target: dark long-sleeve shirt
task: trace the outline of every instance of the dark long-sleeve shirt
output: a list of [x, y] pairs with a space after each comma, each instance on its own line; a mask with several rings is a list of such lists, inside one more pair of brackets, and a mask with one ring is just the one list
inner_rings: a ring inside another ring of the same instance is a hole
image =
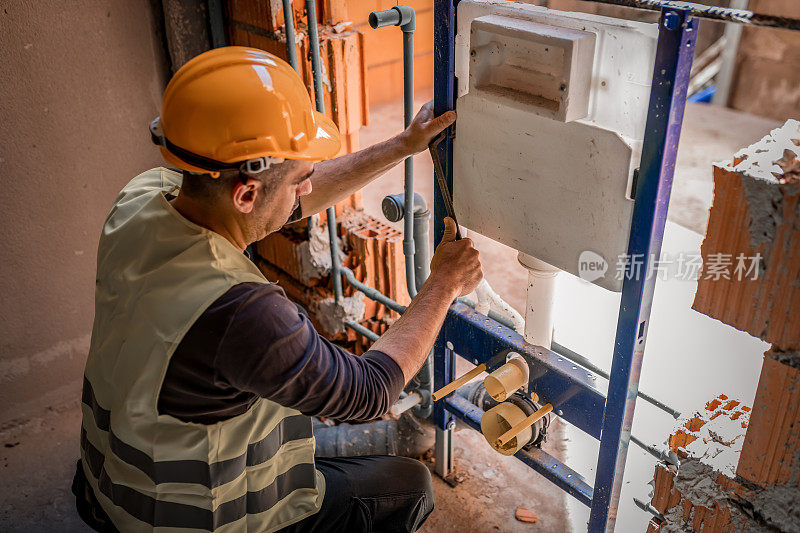
[[260, 396], [308, 415], [323, 416], [339, 420], [366, 420], [375, 418], [386, 412], [399, 395], [404, 385], [403, 371], [392, 358], [382, 352], [371, 350], [358, 357], [331, 343], [317, 333], [310, 322], [285, 295], [279, 286], [273, 284], [243, 283], [233, 287], [206, 309], [186, 334], [171, 358], [159, 397], [158, 411], [188, 421], [210, 424], [244, 413]]

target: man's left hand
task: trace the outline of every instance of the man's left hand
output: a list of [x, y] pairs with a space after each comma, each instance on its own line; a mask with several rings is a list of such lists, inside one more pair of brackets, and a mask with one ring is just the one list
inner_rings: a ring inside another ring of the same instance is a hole
[[455, 111], [450, 110], [437, 117], [434, 117], [433, 108], [433, 102], [430, 101], [424, 104], [411, 123], [400, 135], [404, 145], [410, 154], [415, 154], [423, 151], [427, 149], [430, 142], [442, 131], [456, 121], [456, 115]]

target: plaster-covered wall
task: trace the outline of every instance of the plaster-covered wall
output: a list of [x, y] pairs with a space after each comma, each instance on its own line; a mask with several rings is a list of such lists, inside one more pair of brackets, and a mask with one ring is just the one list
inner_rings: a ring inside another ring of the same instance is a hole
[[161, 4], [156, 0], [13, 0], [0, 0], [0, 180], [0, 251], [0, 296], [0, 425], [32, 415], [47, 405], [77, 401], [92, 324], [96, 247], [102, 223], [117, 192], [133, 175], [159, 164], [158, 153], [150, 143], [147, 125], [157, 115], [168, 70], [158, 29]]

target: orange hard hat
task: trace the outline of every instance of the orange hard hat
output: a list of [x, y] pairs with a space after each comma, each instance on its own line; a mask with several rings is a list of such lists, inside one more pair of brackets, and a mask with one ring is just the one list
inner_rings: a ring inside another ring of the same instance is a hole
[[342, 146], [338, 129], [331, 119], [313, 109], [307, 90], [297, 73], [283, 60], [265, 51], [244, 47], [232, 46], [219, 48], [198, 55], [180, 68], [167, 85], [163, 99], [161, 115], [150, 126], [152, 136], [167, 162], [183, 170], [218, 175], [218, 171], [239, 168], [244, 164], [257, 169], [268, 167], [270, 161], [287, 159], [317, 161], [333, 157]]

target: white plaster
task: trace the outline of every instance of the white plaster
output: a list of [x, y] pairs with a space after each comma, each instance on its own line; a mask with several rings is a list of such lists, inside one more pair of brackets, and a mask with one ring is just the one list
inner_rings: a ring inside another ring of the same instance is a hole
[[345, 331], [346, 329], [344, 322], [348, 321], [355, 322], [359, 322], [364, 318], [365, 306], [363, 295], [357, 294], [353, 296], [341, 298], [339, 304], [336, 303], [333, 297], [329, 297], [315, 303], [312, 312], [318, 321], [323, 333], [330, 335], [334, 335]]
[[[331, 268], [331, 262], [330, 243], [327, 229], [320, 226], [320, 214], [315, 214], [310, 217], [309, 226], [309, 239], [301, 243], [298, 247], [298, 253], [300, 260], [300, 277], [303, 282], [307, 284], [312, 280], [321, 278], [329, 273]], [[339, 238], [338, 242], [340, 261], [344, 260], [344, 253], [342, 247], [342, 242]]]
[[[771, 183], [778, 183], [777, 177], [784, 176], [784, 169], [779, 163], [785, 156], [788, 150], [796, 157], [800, 156], [800, 121], [791, 119], [782, 126], [773, 130], [766, 136], [757, 142], [736, 153], [733, 160], [717, 164], [732, 171], [744, 174], [750, 177], [765, 180]], [[737, 160], [742, 160], [738, 164], [734, 164]]]
[[717, 165], [737, 173], [741, 180], [750, 215], [749, 226], [751, 246], [756, 248], [765, 243], [771, 243], [774, 239], [777, 228], [782, 222], [783, 214], [783, 199], [784, 191], [779, 186], [787, 171], [795, 175], [798, 171], [797, 159], [800, 154], [800, 122], [791, 118], [781, 127], [773, 130], [759, 141], [737, 153], [731, 161], [721, 163]]

